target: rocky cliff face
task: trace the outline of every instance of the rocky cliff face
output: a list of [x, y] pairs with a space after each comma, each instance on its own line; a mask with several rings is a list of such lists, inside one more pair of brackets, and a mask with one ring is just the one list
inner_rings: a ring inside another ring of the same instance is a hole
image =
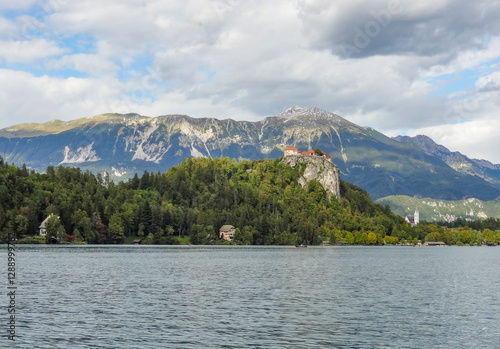
[[307, 165], [304, 172], [298, 182], [302, 187], [306, 186], [308, 182], [314, 179], [320, 182], [331, 198], [333, 194], [336, 198], [340, 198], [340, 180], [339, 171], [336, 165], [332, 163], [332, 161], [323, 157], [307, 155], [285, 155], [282, 161], [286, 164], [294, 167], [298, 164], [302, 163]]

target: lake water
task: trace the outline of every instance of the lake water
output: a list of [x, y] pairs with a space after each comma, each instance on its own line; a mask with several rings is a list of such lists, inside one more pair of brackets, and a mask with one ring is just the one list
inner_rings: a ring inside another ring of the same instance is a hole
[[[500, 248], [490, 247], [261, 247], [226, 246], [222, 247], [96, 246], [18, 246], [17, 257], [17, 336], [15, 344], [7, 340], [7, 278], [5, 270], [1, 282], [3, 293], [1, 347], [30, 348], [419, 348], [500, 348]], [[8, 264], [4, 247], [0, 255], [0, 263]]]

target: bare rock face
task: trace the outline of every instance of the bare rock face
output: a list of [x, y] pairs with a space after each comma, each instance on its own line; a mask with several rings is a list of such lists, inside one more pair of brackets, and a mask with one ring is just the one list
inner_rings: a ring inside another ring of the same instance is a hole
[[306, 164], [306, 167], [302, 176], [299, 178], [298, 182], [302, 187], [306, 186], [308, 182], [314, 179], [320, 182], [330, 197], [334, 195], [337, 199], [340, 198], [340, 180], [339, 171], [336, 165], [332, 163], [329, 159], [320, 156], [306, 155], [284, 155], [282, 162], [293, 167], [300, 163]]

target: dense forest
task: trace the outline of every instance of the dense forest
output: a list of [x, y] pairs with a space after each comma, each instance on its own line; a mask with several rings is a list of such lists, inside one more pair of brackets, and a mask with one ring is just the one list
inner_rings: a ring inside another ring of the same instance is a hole
[[[219, 239], [219, 228], [227, 223], [236, 227], [235, 244], [320, 244], [323, 240], [334, 244], [381, 244], [388, 243], [445, 240], [449, 243], [464, 244], [482, 244], [485, 239], [480, 231], [456, 236], [449, 232], [455, 229], [425, 223], [413, 228], [405, 223], [404, 219], [392, 213], [389, 208], [374, 203], [365, 191], [345, 181], [341, 181], [341, 198], [330, 198], [319, 182], [312, 180], [305, 189], [296, 183], [304, 166], [289, 167], [279, 160], [259, 160], [238, 162], [228, 158], [188, 159], [164, 173], [144, 173], [125, 182], [114, 183], [106, 177], [68, 167], [48, 167], [44, 174], [6, 164], [0, 158], [0, 240], [5, 243], [9, 232], [16, 232], [19, 242], [43, 243], [55, 237], [62, 242], [76, 242], [94, 244], [111, 244], [128, 243], [139, 238], [146, 244], [175, 244], [179, 243], [206, 244], [230, 243]], [[45, 238], [38, 236], [40, 222], [53, 213], [47, 224], [47, 234]], [[492, 232], [493, 243], [500, 235]]]

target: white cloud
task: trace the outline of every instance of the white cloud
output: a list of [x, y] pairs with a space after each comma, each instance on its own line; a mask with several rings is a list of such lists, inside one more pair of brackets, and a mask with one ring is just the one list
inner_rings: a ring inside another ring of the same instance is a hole
[[3, 127], [23, 122], [42, 122], [54, 119], [69, 120], [111, 111], [110, 103], [119, 104], [120, 97], [116, 92], [119, 88], [117, 81], [107, 80], [70, 78], [64, 79], [45, 76], [36, 77], [28, 73], [2, 69], [0, 73], [0, 86], [9, 86], [0, 90], [0, 123]]
[[[385, 0], [364, 1], [340, 0], [255, 1], [227, 0], [145, 1], [139, 0], [115, 1], [75, 1], [59, 0], [53, 10], [43, 12], [39, 22], [33, 22], [33, 8], [40, 5], [27, 1], [21, 8], [32, 8], [31, 12], [15, 19], [0, 18], [0, 54], [4, 59], [6, 69], [0, 71], [0, 81], [15, 81], [0, 90], [2, 115], [16, 115], [15, 119], [0, 120], [0, 127], [19, 121], [34, 120], [46, 121], [53, 118], [67, 119], [107, 112], [137, 112], [151, 116], [172, 113], [254, 120], [276, 114], [293, 105], [316, 106], [336, 113], [362, 125], [367, 125], [392, 135], [400, 130], [408, 134], [424, 130], [447, 130], [448, 124], [491, 121], [500, 104], [496, 87], [500, 85], [497, 70], [500, 57], [500, 7], [496, 1], [428, 0], [412, 3], [402, 1], [395, 7]], [[444, 76], [460, 75], [465, 70], [475, 71], [474, 82], [447, 95], [433, 96], [444, 87], [434, 82]], [[367, 35], [367, 29], [380, 31], [374, 35], [370, 34], [366, 46], [350, 58], [342, 54], [341, 45], [354, 43], [356, 27]], [[72, 69], [88, 74], [89, 78], [53, 78], [48, 73]], [[31, 70], [39, 76], [10, 70], [18, 63], [34, 63]], [[16, 44], [7, 40], [14, 32], [29, 39]], [[87, 39], [87, 45], [66, 44], [72, 37]], [[485, 128], [476, 126], [477, 141]], [[379, 19], [388, 14], [387, 24]], [[440, 135], [436, 141], [450, 139]], [[379, 29], [372, 25], [372, 21], [379, 23]], [[463, 143], [473, 151], [473, 144]]]
[[[23, 9], [27, 9], [40, 1], [38, 0], [18, 0], [14, 1], [10, 0], [0, 0], [0, 9], [2, 10]], [[61, 1], [65, 1], [67, 0], [63, 0]]]
[[3, 39], [12, 39], [12, 38], [17, 31], [17, 28], [15, 23], [11, 20], [4, 18], [0, 18], [0, 37]]
[[500, 71], [497, 71], [490, 74], [483, 76], [477, 80], [475, 85], [477, 90], [485, 93], [490, 92], [490, 93], [495, 90], [499, 90], [500, 88]]
[[40, 59], [56, 56], [62, 54], [67, 51], [67, 50], [58, 46], [57, 43], [43, 39], [35, 39], [28, 41], [0, 41], [0, 56], [6, 61], [10, 63], [30, 63]]
[[164, 94], [156, 101], [140, 107], [144, 115], [154, 116], [170, 114], [180, 114], [198, 117], [211, 117], [219, 119], [228, 119], [226, 118], [252, 121], [256, 121], [262, 119], [244, 109], [229, 105], [226, 103], [214, 103], [214, 101], [208, 98], [188, 99], [184, 94], [176, 92]]
[[498, 131], [500, 128], [500, 120], [496, 119], [491, 119], [487, 120], [482, 120], [465, 122], [460, 124], [437, 126], [413, 130], [410, 135], [424, 134], [430, 137], [436, 142], [445, 146], [451, 151], [458, 151], [472, 158], [486, 159], [495, 163], [500, 163], [500, 154], [497, 152], [500, 147], [500, 141], [498, 138]]
[[113, 77], [118, 69], [118, 67], [111, 61], [94, 54], [74, 54], [72, 55], [64, 55], [59, 59], [48, 62], [47, 67], [51, 69], [73, 69], [97, 77], [101, 77], [108, 76]]

